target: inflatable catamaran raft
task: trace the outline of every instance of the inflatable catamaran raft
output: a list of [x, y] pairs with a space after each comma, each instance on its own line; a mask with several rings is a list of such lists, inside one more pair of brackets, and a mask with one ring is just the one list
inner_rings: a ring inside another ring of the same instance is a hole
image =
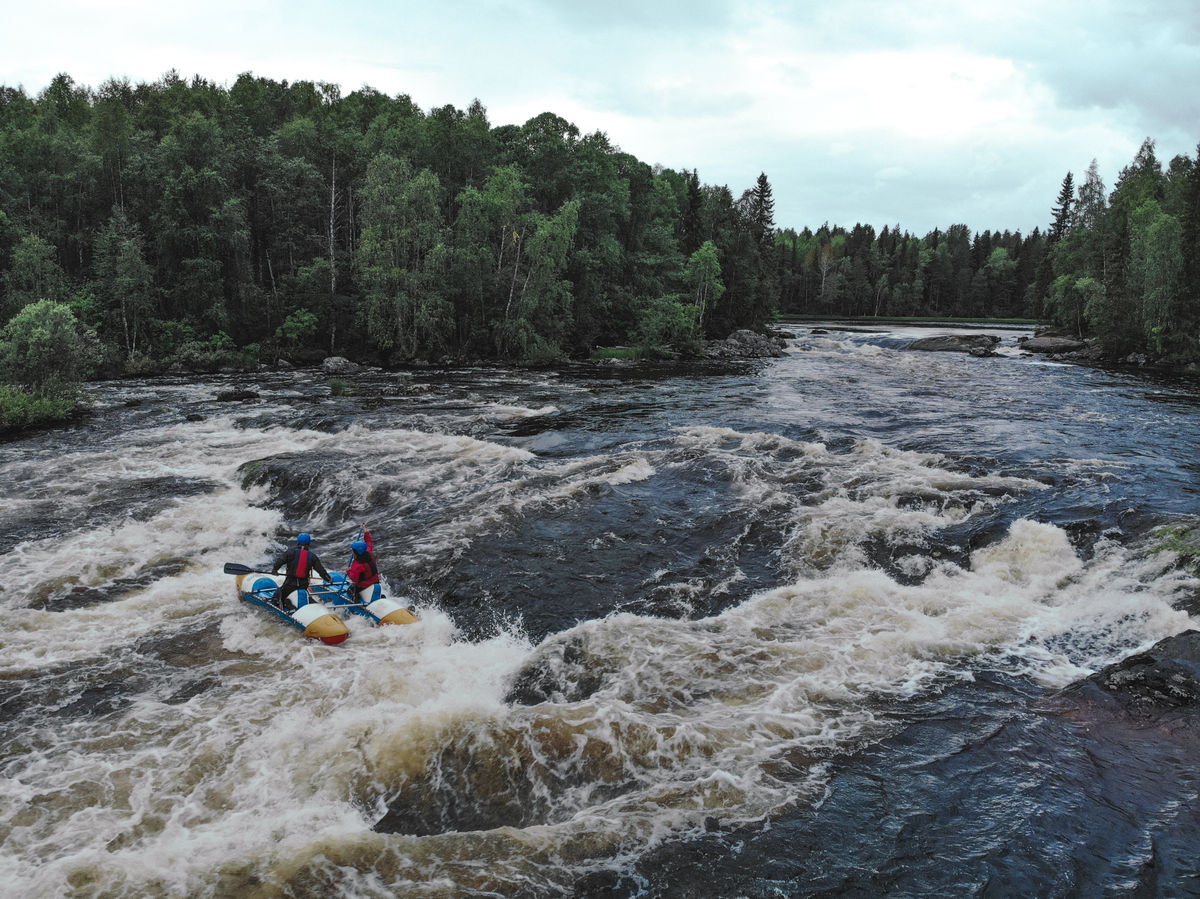
[[394, 600], [382, 596], [378, 584], [374, 585], [367, 596], [361, 600], [355, 596], [352, 586], [341, 572], [331, 572], [331, 583], [326, 584], [314, 578], [307, 590], [296, 590], [286, 598], [284, 609], [274, 603], [274, 596], [284, 576], [254, 570], [235, 563], [225, 563], [224, 573], [236, 575], [236, 589], [239, 599], [263, 609], [302, 631], [304, 635], [330, 645], [340, 644], [349, 636], [349, 629], [339, 613], [348, 612], [368, 619], [376, 626], [388, 624], [410, 624], [419, 620], [414, 613]]

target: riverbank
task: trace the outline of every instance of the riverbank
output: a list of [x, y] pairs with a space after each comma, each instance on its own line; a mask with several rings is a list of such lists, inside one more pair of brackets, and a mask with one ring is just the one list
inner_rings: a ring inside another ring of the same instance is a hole
[[[1168, 374], [1200, 374], [1200, 362], [1192, 361], [1182, 362], [1165, 357], [1157, 357], [1144, 353], [1119, 354], [1108, 351], [1094, 338], [1080, 338], [1046, 327], [1034, 319], [1003, 319], [973, 320], [950, 318], [869, 318], [847, 319], [789, 318], [779, 323], [784, 327], [836, 330], [858, 333], [888, 330], [888, 326], [902, 325], [907, 328], [969, 330], [975, 333], [990, 330], [1012, 331], [1029, 329], [1033, 336], [1019, 340], [1021, 350], [1052, 361], [1112, 368], [1145, 370]], [[913, 348], [988, 355], [980, 338], [962, 340], [959, 344], [949, 339], [940, 346], [934, 341]]]

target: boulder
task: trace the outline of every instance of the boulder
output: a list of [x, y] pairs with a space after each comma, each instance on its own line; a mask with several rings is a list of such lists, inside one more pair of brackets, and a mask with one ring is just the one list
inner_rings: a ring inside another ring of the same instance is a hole
[[1074, 338], [1064, 337], [1043, 336], [1030, 338], [1019, 342], [1019, 347], [1023, 350], [1034, 353], [1057, 354], [1080, 351], [1088, 347], [1088, 342]]
[[779, 357], [784, 355], [783, 348], [785, 344], [782, 338], [770, 338], [746, 329], [736, 331], [723, 340], [709, 342], [704, 354], [711, 358], [756, 358]]
[[361, 366], [343, 357], [336, 356], [325, 358], [322, 363], [322, 370], [327, 374], [339, 375], [346, 374], [351, 374], [360, 371]]
[[978, 334], [968, 335], [939, 335], [922, 338], [913, 341], [905, 348], [911, 350], [945, 352], [960, 352], [983, 356], [994, 355], [992, 348], [1000, 342], [1000, 338], [994, 335]]
[[221, 391], [216, 396], [216, 400], [222, 402], [230, 402], [259, 399], [259, 395], [256, 391], [249, 389], [239, 388]]
[[1133, 655], [1089, 677], [1087, 681], [1109, 694], [1129, 711], [1146, 715], [1161, 711], [1183, 708], [1200, 711], [1200, 631], [1190, 630], [1161, 641], [1147, 651]]

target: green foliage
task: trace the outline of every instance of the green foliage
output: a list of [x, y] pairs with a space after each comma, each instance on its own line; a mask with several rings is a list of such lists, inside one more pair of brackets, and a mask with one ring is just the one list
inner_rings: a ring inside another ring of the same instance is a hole
[[636, 298], [687, 293], [682, 264], [708, 237], [719, 256], [726, 290], [704, 322], [712, 330], [762, 324], [777, 305], [771, 192], [764, 173], [743, 205], [724, 188], [704, 187], [697, 174], [654, 168], [621, 151], [601, 132], [586, 134], [553, 112], [536, 116], [523, 125], [492, 128], [482, 103], [422, 111], [408, 95], [389, 97], [367, 86], [344, 97], [337, 85], [301, 81], [289, 84], [243, 74], [230, 89], [171, 71], [150, 85], [110, 78], [93, 91], [62, 75], [36, 99], [6, 88], [0, 162], [0, 324], [36, 299], [73, 300], [75, 311], [104, 341], [110, 370], [140, 370], [167, 359], [211, 365], [230, 351], [208, 341], [221, 331], [248, 345], [277, 340], [299, 358], [336, 350], [408, 358], [461, 354], [545, 361], [586, 352], [594, 343], [632, 341], [639, 317]]
[[55, 393], [47, 394], [29, 391], [8, 384], [0, 384], [0, 430], [18, 430], [55, 423], [66, 419], [76, 406], [73, 395], [66, 393]]
[[284, 323], [277, 328], [275, 334], [276, 338], [280, 339], [295, 347], [314, 335], [317, 329], [318, 320], [316, 315], [307, 309], [297, 309], [288, 315]]
[[108, 311], [107, 330], [124, 349], [127, 357], [133, 357], [143, 350], [148, 323], [153, 311], [152, 273], [144, 258], [142, 237], [139, 230], [121, 209], [117, 209], [95, 239], [94, 281], [97, 307]]
[[69, 290], [66, 275], [55, 259], [56, 251], [54, 246], [40, 237], [31, 234], [25, 236], [13, 250], [11, 264], [3, 279], [4, 284], [2, 320], [6, 321], [19, 310], [40, 300], [63, 302], [68, 298]]
[[405, 358], [440, 353], [448, 346], [453, 329], [452, 307], [443, 294], [447, 259], [446, 235], [440, 203], [441, 188], [437, 176], [427, 170], [414, 173], [407, 161], [382, 153], [369, 164], [363, 198], [363, 230], [357, 260], [364, 287], [364, 319], [368, 338], [383, 349], [394, 349]]
[[1182, 242], [1183, 231], [1178, 219], [1164, 213], [1156, 200], [1149, 199], [1136, 209], [1131, 218], [1130, 253], [1130, 287], [1141, 299], [1141, 316], [1146, 344], [1157, 353], [1164, 353], [1176, 348], [1183, 349], [1183, 341], [1195, 339], [1195, 335], [1174, 334], [1174, 325], [1179, 317], [1178, 305], [1182, 302], [1183, 272]]
[[183, 345], [198, 340], [196, 330], [191, 324], [184, 322], [164, 320], [154, 320], [152, 324], [152, 340], [154, 348], [156, 354], [164, 358], [174, 356]]
[[702, 335], [706, 318], [727, 290], [721, 278], [721, 267], [717, 249], [712, 241], [705, 241], [689, 258], [683, 274], [683, 280], [691, 292], [691, 302], [695, 311], [694, 317], [697, 329]]
[[78, 384], [92, 374], [101, 357], [100, 345], [94, 332], [81, 325], [67, 305], [47, 300], [42, 300], [27, 306], [11, 319], [0, 332], [0, 381], [19, 386], [34, 394], [49, 396], [73, 392]]
[[212, 372], [224, 369], [246, 369], [256, 365], [258, 348], [255, 344], [239, 349], [230, 336], [223, 332], [218, 332], [204, 341], [194, 339], [185, 341], [178, 346], [172, 357], [173, 363], [187, 370]]
[[355, 394], [353, 388], [345, 382], [338, 379], [332, 379], [329, 384], [330, 392], [331, 396], [346, 396]]
[[551, 216], [534, 216], [526, 227], [532, 229], [532, 234], [514, 231], [515, 247], [511, 278], [502, 318], [496, 329], [498, 347], [501, 353], [531, 364], [543, 364], [562, 358], [571, 321], [572, 292], [570, 283], [564, 279], [569, 254], [578, 225], [579, 201], [568, 201]]
[[1176, 554], [1185, 565], [1192, 568], [1200, 567], [1200, 527], [1183, 525], [1158, 527], [1153, 533], [1154, 543], [1151, 551], [1155, 554], [1167, 552]]
[[598, 362], [608, 360], [614, 360], [633, 361], [641, 358], [642, 354], [637, 347], [604, 347], [593, 349], [590, 355], [590, 360]]
[[701, 307], [684, 301], [680, 295], [671, 295], [645, 300], [637, 305], [636, 347], [642, 355], [651, 355], [669, 346], [684, 353], [698, 353], [703, 347], [703, 338], [700, 323]]
[[1063, 275], [1055, 279], [1050, 293], [1047, 298], [1047, 312], [1054, 321], [1079, 336], [1083, 336], [1086, 322], [1099, 318], [1104, 305], [1104, 289], [1102, 284], [1090, 277], [1076, 277], [1072, 275]]
[[195, 365], [252, 353], [209, 343], [220, 332], [248, 345], [278, 341], [301, 359], [330, 351], [428, 359], [447, 354], [545, 361], [587, 353], [591, 346], [683, 340], [683, 322], [668, 297], [694, 311], [699, 336], [723, 336], [736, 327], [759, 327], [779, 314], [1019, 318], [1044, 309], [1060, 325], [1098, 337], [1114, 351], [1140, 350], [1187, 361], [1200, 355], [1200, 165], [1179, 156], [1164, 169], [1147, 140], [1108, 198], [1094, 162], [1078, 185], [1069, 173], [1052, 205], [1046, 233], [973, 232], [962, 223], [918, 237], [896, 227], [777, 228], [767, 173], [742, 192], [703, 183], [697, 171], [654, 168], [617, 148], [602, 131], [588, 134], [550, 111], [519, 125], [490, 126], [483, 103], [423, 110], [407, 95], [389, 97], [366, 86], [344, 96], [337, 85], [305, 81], [283, 83], [244, 74], [229, 89], [172, 71], [150, 85], [110, 78], [93, 91], [62, 74], [34, 99], [18, 88], [0, 88], [0, 325], [36, 300], [66, 302], [106, 345], [106, 368], [135, 370], [177, 357]]
[[1188, 212], [1189, 198], [1200, 196], [1200, 175], [1195, 164], [1185, 157], [1175, 157], [1165, 174], [1155, 155], [1153, 141], [1145, 140], [1131, 164], [1123, 169], [1108, 201], [1094, 159], [1071, 210], [1069, 227], [1051, 255], [1055, 279], [1045, 290], [1046, 309], [1055, 322], [1081, 334], [1090, 332], [1111, 354], [1146, 353], [1180, 362], [1200, 360], [1200, 296], [1196, 283], [1199, 243], [1196, 239], [1195, 216]]
[[1048, 231], [1048, 241], [1053, 245], [1067, 235], [1070, 226], [1071, 210], [1074, 200], [1074, 180], [1072, 172], [1068, 172], [1064, 178], [1053, 212], [1053, 220]]

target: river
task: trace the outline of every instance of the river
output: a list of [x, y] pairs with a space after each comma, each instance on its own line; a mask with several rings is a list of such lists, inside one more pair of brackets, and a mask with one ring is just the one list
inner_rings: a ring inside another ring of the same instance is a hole
[[[1197, 580], [1164, 545], [1161, 527], [1194, 526], [1200, 513], [1200, 386], [1196, 381], [1059, 364], [1017, 352], [1018, 331], [1005, 331], [999, 359], [903, 350], [918, 329], [836, 330], [800, 326], [781, 359], [698, 366], [424, 369], [331, 377], [313, 370], [95, 383], [86, 388], [93, 412], [76, 425], [0, 444], [0, 612], [0, 850], [8, 861], [0, 896], [453, 896], [1190, 895], [1200, 885], [1200, 791], [1194, 761], [1152, 733], [1083, 721], [1063, 708], [1060, 690], [1162, 638], [1196, 626]], [[352, 619], [346, 644], [322, 646], [236, 599], [224, 562], [263, 566], [304, 529], [327, 564], [343, 568], [360, 521], [372, 528], [387, 590], [421, 615], [419, 624], [370, 630]]]

